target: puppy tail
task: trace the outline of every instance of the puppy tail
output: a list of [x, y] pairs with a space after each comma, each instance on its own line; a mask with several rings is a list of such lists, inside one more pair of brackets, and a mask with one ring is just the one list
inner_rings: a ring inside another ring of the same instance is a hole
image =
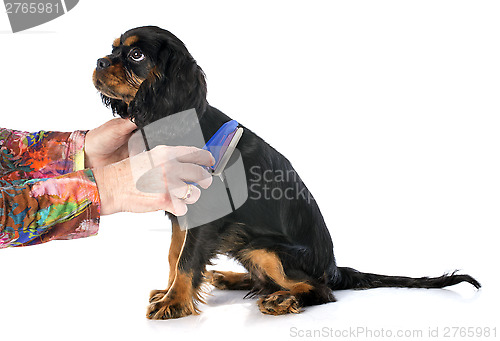
[[397, 276], [390, 276], [367, 273], [363, 273], [351, 268], [345, 267], [338, 267], [339, 272], [337, 277], [330, 284], [331, 289], [335, 290], [350, 289], [364, 289], [384, 287], [426, 288], [441, 288], [457, 284], [463, 282], [468, 282], [478, 290], [482, 285], [475, 279], [468, 275], [456, 275], [457, 270], [450, 274], [445, 274], [439, 277], [426, 277], [416, 278]]

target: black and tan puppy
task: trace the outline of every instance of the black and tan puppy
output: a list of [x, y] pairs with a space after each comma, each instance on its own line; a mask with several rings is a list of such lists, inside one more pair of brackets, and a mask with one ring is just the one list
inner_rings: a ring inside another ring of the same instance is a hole
[[[206, 281], [221, 289], [242, 289], [259, 296], [258, 305], [263, 313], [275, 315], [300, 312], [302, 307], [335, 301], [332, 290], [385, 287], [440, 288], [466, 281], [479, 288], [480, 284], [469, 275], [446, 275], [434, 278], [414, 278], [369, 274], [336, 265], [331, 238], [319, 208], [298, 175], [271, 179], [259, 175], [256, 171], [286, 174], [296, 174], [288, 160], [246, 127], [238, 146], [243, 160], [249, 186], [258, 182], [269, 190], [277, 189], [283, 193], [296, 193], [275, 199], [263, 196], [252, 196], [236, 211], [213, 222], [185, 231], [181, 230], [176, 218], [172, 215], [172, 238], [168, 260], [170, 265], [169, 281], [167, 289], [152, 291], [147, 316], [152, 319], [175, 318], [197, 313], [196, 303], [201, 300], [200, 287]], [[222, 124], [230, 120], [224, 113], [209, 105], [206, 99], [207, 88], [203, 72], [181, 41], [168, 31], [151, 26], [136, 28], [128, 31], [114, 41], [111, 54], [98, 60], [92, 81], [101, 93], [104, 103], [112, 108], [113, 112], [123, 117], [128, 117], [141, 127], [161, 118], [192, 108], [196, 109], [205, 139], [210, 138]], [[206, 272], [205, 267], [216, 254], [224, 254], [237, 259], [249, 272], [239, 273], [215, 271]]]

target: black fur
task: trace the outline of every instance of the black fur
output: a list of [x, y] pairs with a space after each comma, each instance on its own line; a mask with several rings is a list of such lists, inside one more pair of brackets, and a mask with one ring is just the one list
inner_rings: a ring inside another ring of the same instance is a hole
[[[184, 248], [180, 258], [180, 268], [193, 274], [193, 285], [196, 289], [202, 284], [205, 267], [216, 254], [222, 253], [237, 259], [251, 272], [255, 271], [245, 258], [249, 250], [267, 250], [278, 255], [287, 276], [293, 280], [304, 281], [314, 286], [314, 290], [299, 296], [301, 306], [325, 303], [335, 301], [332, 290], [349, 289], [363, 289], [381, 287], [403, 287], [438, 288], [466, 281], [479, 288], [480, 284], [471, 276], [451, 274], [435, 278], [417, 278], [386, 276], [364, 273], [346, 267], [337, 267], [334, 256], [332, 240], [319, 208], [300, 178], [296, 176], [265, 184], [283, 190], [292, 187], [304, 195], [291, 199], [270, 200], [249, 198], [245, 204], [233, 213], [208, 224], [189, 230]], [[122, 40], [134, 35], [139, 37], [138, 45], [148, 57], [150, 64], [141, 76], [145, 78], [133, 101], [129, 104], [103, 96], [104, 102], [118, 115], [132, 119], [140, 127], [166, 116], [191, 108], [196, 108], [205, 139], [211, 137], [222, 124], [230, 120], [224, 113], [209, 105], [206, 99], [207, 89], [203, 72], [181, 41], [169, 32], [156, 27], [142, 27], [128, 31], [122, 36]], [[296, 174], [290, 162], [282, 155], [249, 129], [245, 128], [243, 136], [238, 146], [242, 156], [249, 186], [259, 181], [258, 177], [252, 178], [252, 166], [263, 170], [280, 171], [284, 174]], [[252, 278], [253, 287], [251, 294], [267, 294], [283, 289], [270, 280], [256, 274]], [[169, 215], [175, 221], [176, 217]]]

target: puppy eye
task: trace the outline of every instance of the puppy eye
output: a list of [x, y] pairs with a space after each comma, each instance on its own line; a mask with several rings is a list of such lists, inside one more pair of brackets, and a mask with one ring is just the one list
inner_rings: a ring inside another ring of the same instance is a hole
[[138, 49], [135, 49], [131, 51], [129, 55], [129, 58], [136, 62], [139, 62], [145, 59], [145, 57], [143, 53]]

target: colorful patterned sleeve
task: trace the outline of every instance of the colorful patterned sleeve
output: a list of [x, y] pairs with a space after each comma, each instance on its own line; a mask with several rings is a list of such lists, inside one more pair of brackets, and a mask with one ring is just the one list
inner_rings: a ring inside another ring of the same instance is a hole
[[56, 132], [45, 132], [29, 133], [4, 129], [0, 129], [0, 248], [40, 244], [55, 239], [74, 239], [97, 234], [98, 228], [100, 203], [97, 187], [91, 170], [79, 170], [83, 165], [83, 151], [85, 132], [62, 133]]
[[70, 133], [62, 132], [51, 132], [41, 131], [34, 133], [25, 132], [0, 128], [0, 178], [3, 186], [6, 182], [9, 186], [13, 182], [33, 179], [50, 178], [56, 176], [67, 174], [74, 171], [83, 169], [80, 160], [83, 160], [83, 151], [86, 131], [78, 131]]

